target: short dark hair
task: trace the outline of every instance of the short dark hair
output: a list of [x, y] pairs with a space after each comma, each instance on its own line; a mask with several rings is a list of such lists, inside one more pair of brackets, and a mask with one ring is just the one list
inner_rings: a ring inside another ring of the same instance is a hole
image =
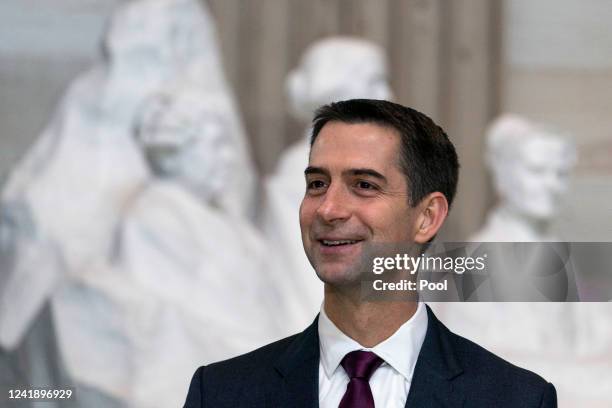
[[425, 114], [399, 104], [383, 100], [361, 99], [353, 99], [328, 104], [317, 109], [313, 121], [312, 134], [310, 143], [311, 147], [322, 129], [328, 122], [341, 122], [350, 124], [365, 123], [371, 123], [393, 129], [398, 132], [400, 139], [399, 165], [406, 178], [408, 187], [410, 206], [416, 206], [426, 195], [437, 191], [442, 193], [446, 198], [450, 207], [455, 195], [458, 180], [459, 166], [457, 155], [454, 147], [444, 130]]

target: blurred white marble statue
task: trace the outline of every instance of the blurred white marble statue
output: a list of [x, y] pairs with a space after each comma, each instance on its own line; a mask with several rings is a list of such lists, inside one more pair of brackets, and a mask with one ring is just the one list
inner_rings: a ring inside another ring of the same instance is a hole
[[486, 161], [498, 196], [498, 204], [490, 213], [483, 228], [472, 237], [471, 241], [492, 242], [505, 242], [556, 241], [556, 237], [550, 233], [549, 228], [558, 210], [564, 194], [567, 190], [570, 173], [576, 161], [576, 150], [572, 143], [542, 126], [532, 123], [517, 115], [506, 114], [495, 120], [489, 128], [487, 135]]
[[[230, 214], [243, 217], [251, 212], [255, 177], [242, 128], [223, 74], [214, 26], [205, 4], [197, 0], [137, 0], [124, 3], [113, 16], [105, 37], [103, 60], [71, 85], [59, 106], [55, 115], [34, 146], [14, 170], [2, 192], [0, 211], [0, 264], [3, 268], [0, 279], [0, 346], [8, 350], [16, 348], [43, 305], [50, 298], [60, 351], [69, 373], [75, 380], [120, 397], [125, 395], [125, 383], [119, 373], [127, 361], [111, 365], [124, 357], [120, 350], [125, 344], [113, 344], [110, 327], [123, 325], [115, 313], [100, 305], [110, 300], [100, 301], [90, 290], [98, 284], [106, 288], [105, 263], [113, 249], [117, 225], [127, 206], [141, 190], [150, 176], [141, 152], [133, 137], [136, 115], [144, 101], [162, 88], [193, 78], [192, 86], [226, 93], [228, 110], [226, 116], [233, 140], [233, 153], [239, 166], [226, 177], [225, 185], [215, 200]], [[109, 369], [89, 370], [90, 366], [105, 367]], [[104, 317], [94, 314], [104, 309]]]
[[[608, 368], [612, 362], [612, 315], [609, 304], [558, 302], [528, 303], [499, 302], [491, 303], [436, 304], [436, 308], [449, 328], [483, 345], [515, 364], [532, 370], [554, 383], [563, 406], [572, 407], [592, 406], [603, 407], [612, 405], [612, 396], [609, 392], [612, 376]], [[567, 138], [517, 115], [504, 114], [492, 123], [486, 135], [486, 159], [499, 201], [489, 215], [484, 226], [468, 240], [476, 242], [552, 242], [562, 240], [550, 232], [549, 228], [556, 215], [568, 186], [570, 173], [576, 162], [576, 148]], [[583, 379], [578, 386], [577, 378]]]
[[317, 107], [334, 101], [357, 98], [390, 99], [392, 95], [387, 78], [388, 72], [385, 52], [380, 46], [362, 39], [347, 37], [331, 37], [315, 42], [305, 51], [298, 67], [291, 71], [286, 81], [286, 91], [293, 115], [306, 124], [303, 137], [283, 153], [273, 174], [265, 180], [265, 201], [261, 223], [267, 237], [278, 249], [276, 259], [279, 263], [282, 274], [277, 280], [279, 287], [287, 298], [285, 302], [292, 314], [292, 326], [287, 328], [290, 333], [309, 323], [320, 307], [323, 295], [323, 285], [317, 278], [303, 251], [298, 218], [299, 207], [305, 191], [304, 171], [308, 162], [310, 122]]
[[133, 283], [155, 301], [158, 312], [147, 328], [135, 338], [133, 398], [137, 406], [152, 407], [180, 406], [184, 399], [186, 387], [196, 366], [241, 354], [280, 337], [274, 317], [277, 303], [268, 275], [267, 252], [263, 238], [254, 228], [248, 218], [234, 215], [219, 200], [232, 177], [232, 173], [243, 174], [247, 167], [238, 153], [236, 138], [229, 133], [233, 130], [227, 95], [213, 92], [194, 92], [190, 85], [156, 95], [144, 106], [137, 138], [155, 175], [130, 206], [121, 227], [117, 262]]
[[[164, 83], [181, 74], [185, 66], [198, 59], [219, 59], [210, 55], [207, 38], [212, 36], [211, 25], [195, 0], [142, 0], [126, 3], [113, 17], [104, 42], [104, 60], [73, 83], [64, 97], [54, 117], [34, 146], [14, 170], [2, 193], [2, 221], [12, 226], [9, 240], [16, 249], [9, 278], [1, 297], [3, 304], [0, 322], [0, 344], [10, 347], [15, 345], [44, 298], [49, 295], [60, 276], [81, 271], [91, 262], [107, 254], [111, 246], [112, 232], [124, 205], [147, 176], [147, 169], [131, 136], [134, 112], [145, 97]], [[33, 296], [18, 296], [23, 281], [30, 282], [28, 290]]]

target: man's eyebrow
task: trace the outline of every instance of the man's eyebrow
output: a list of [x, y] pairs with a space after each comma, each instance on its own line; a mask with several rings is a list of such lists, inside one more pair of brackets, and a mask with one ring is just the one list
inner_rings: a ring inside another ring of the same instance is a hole
[[[347, 175], [356, 176], [368, 176], [373, 177], [382, 181], [386, 183], [387, 181], [386, 177], [377, 171], [369, 168], [356, 168], [352, 169], [344, 170], [343, 174]], [[304, 171], [304, 175], [317, 174], [329, 176], [329, 172], [326, 168], [312, 166], [308, 166]]]
[[312, 174], [316, 174], [329, 175], [329, 173], [326, 169], [319, 167], [311, 166], [309, 166], [305, 169], [304, 174], [307, 175]]
[[380, 180], [384, 182], [388, 182], [385, 176], [375, 170], [368, 168], [357, 168], [355, 169], [350, 169], [345, 171], [344, 173], [356, 176], [362, 176], [364, 175], [373, 177]]

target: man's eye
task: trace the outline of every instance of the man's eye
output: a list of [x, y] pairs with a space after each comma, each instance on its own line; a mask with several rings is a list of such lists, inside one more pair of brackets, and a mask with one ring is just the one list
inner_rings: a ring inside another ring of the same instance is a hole
[[320, 180], [312, 180], [314, 181], [307, 182], [307, 187], [309, 190], [312, 189], [320, 189], [325, 187], [325, 182], [324, 182]]
[[357, 183], [357, 187], [361, 189], [365, 189], [370, 190], [376, 189], [376, 186], [373, 184], [369, 182], [365, 181], [360, 181]]

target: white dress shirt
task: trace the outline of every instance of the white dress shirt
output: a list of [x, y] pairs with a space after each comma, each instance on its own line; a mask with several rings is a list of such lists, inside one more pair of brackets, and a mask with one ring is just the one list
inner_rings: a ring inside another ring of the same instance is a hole
[[337, 408], [346, 390], [349, 379], [340, 363], [344, 356], [351, 351], [360, 350], [371, 351], [383, 359], [384, 363], [374, 372], [369, 382], [376, 407], [396, 408], [404, 408], [409, 391], [416, 362], [426, 334], [428, 322], [427, 313], [424, 304], [419, 302], [417, 309], [414, 315], [406, 322], [389, 338], [372, 348], [364, 347], [338, 329], [326, 314], [322, 306], [318, 322], [319, 343], [320, 347], [319, 382], [319, 407], [324, 408]]

